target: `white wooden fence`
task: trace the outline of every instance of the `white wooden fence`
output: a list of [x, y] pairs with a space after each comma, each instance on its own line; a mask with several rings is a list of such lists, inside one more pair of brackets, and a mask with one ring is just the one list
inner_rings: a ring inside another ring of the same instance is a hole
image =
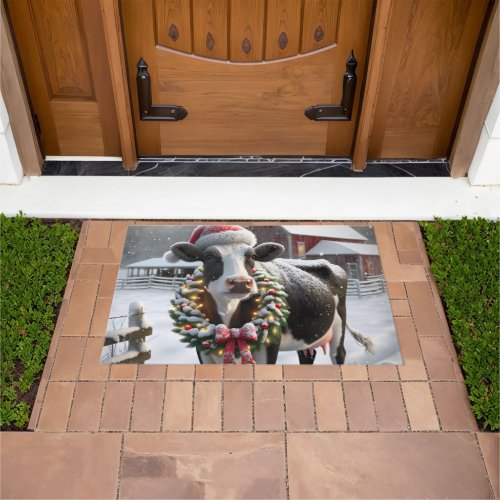
[[359, 297], [381, 293], [386, 292], [386, 283], [383, 275], [378, 275], [374, 276], [369, 276], [363, 281], [355, 279], [348, 279], [347, 295], [352, 296], [356, 295]]
[[149, 276], [130, 277], [118, 278], [116, 282], [116, 289], [144, 289], [151, 288], [162, 289], [177, 290], [184, 282], [184, 277], [161, 277], [153, 275]]
[[128, 326], [110, 330], [106, 332], [103, 350], [101, 354], [101, 363], [109, 364], [145, 363], [151, 356], [151, 347], [146, 341], [146, 337], [152, 335], [153, 329], [153, 325], [145, 318], [144, 305], [140, 302], [135, 301], [129, 304], [129, 314], [119, 318], [128, 318]]
[[[116, 284], [116, 289], [146, 289], [150, 288], [157, 289], [177, 290], [184, 282], [184, 277], [162, 277], [151, 275], [147, 276], [118, 278]], [[349, 279], [348, 282], [347, 295], [360, 297], [386, 292], [386, 283], [383, 275], [368, 276], [365, 280]]]

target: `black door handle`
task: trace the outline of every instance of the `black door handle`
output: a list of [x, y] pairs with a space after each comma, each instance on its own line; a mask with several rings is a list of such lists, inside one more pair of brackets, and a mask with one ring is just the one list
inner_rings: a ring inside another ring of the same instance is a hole
[[352, 109], [354, 101], [357, 79], [356, 73], [357, 61], [354, 56], [353, 50], [346, 61], [346, 72], [343, 79], [343, 92], [340, 106], [329, 104], [311, 106], [305, 110], [305, 114], [309, 119], [317, 121], [346, 121], [351, 120]]
[[188, 114], [187, 110], [181, 106], [175, 105], [162, 105], [152, 104], [150, 75], [147, 69], [148, 65], [145, 60], [141, 57], [137, 64], [137, 77], [136, 75], [138, 97], [140, 117], [141, 120], [152, 121], [176, 121], [184, 119]]

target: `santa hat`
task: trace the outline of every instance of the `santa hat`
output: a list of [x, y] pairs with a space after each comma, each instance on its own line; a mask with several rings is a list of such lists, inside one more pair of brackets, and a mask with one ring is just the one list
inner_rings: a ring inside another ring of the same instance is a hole
[[[204, 226], [203, 225], [195, 228], [188, 242], [198, 247], [200, 250], [204, 250], [210, 246], [215, 245], [240, 244], [246, 244], [250, 246], [255, 246], [257, 240], [254, 234], [250, 231], [240, 226], [234, 225]], [[170, 262], [178, 262], [179, 260], [170, 249], [169, 251], [164, 254], [164, 258]]]

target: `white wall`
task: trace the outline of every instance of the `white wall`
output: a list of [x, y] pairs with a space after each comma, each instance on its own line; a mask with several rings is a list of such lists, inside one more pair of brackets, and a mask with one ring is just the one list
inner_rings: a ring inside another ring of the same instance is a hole
[[468, 174], [471, 185], [500, 185], [500, 86], [499, 86], [484, 125], [483, 125], [479, 142]]
[[8, 114], [3, 97], [0, 92], [0, 184], [21, 184], [23, 177], [23, 171], [17, 150], [9, 120]]

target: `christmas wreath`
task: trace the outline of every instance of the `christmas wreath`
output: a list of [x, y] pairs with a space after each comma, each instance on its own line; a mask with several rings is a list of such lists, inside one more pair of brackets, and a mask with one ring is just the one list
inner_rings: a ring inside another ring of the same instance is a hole
[[287, 328], [287, 319], [290, 313], [286, 299], [287, 295], [282, 285], [272, 276], [262, 268], [252, 270], [252, 277], [258, 286], [258, 293], [251, 298], [255, 303], [255, 310], [252, 315], [252, 320], [239, 328], [229, 328], [222, 324], [218, 325], [213, 324], [203, 310], [202, 296], [205, 291], [203, 276], [203, 267], [199, 266], [192, 275], [187, 275], [182, 286], [171, 301], [172, 307], [168, 312], [174, 323], [173, 331], [181, 336], [181, 342], [186, 343], [186, 347], [195, 348], [207, 354], [223, 355], [225, 364], [236, 363], [236, 358], [241, 356], [243, 364], [256, 364], [251, 354], [255, 350], [260, 350], [263, 345], [275, 344], [279, 342], [282, 331]]

